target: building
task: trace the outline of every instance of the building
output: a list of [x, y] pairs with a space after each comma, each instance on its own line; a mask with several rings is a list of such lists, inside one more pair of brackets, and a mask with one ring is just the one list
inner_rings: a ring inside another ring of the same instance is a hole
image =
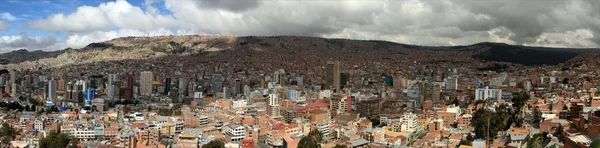
[[145, 71], [140, 73], [140, 95], [145, 96], [150, 96], [152, 92], [152, 86], [153, 76], [152, 72], [148, 71]]
[[349, 71], [346, 70], [346, 71], [341, 72], [340, 75], [340, 90], [344, 90], [342, 89], [347, 88], [350, 82], [350, 75]]
[[445, 82], [445, 89], [448, 90], [456, 90], [458, 86], [458, 78], [455, 76], [450, 77], [446, 78], [444, 82]]
[[428, 100], [434, 101], [434, 102], [439, 100], [440, 98], [440, 92], [441, 88], [433, 83], [429, 82], [426, 82], [421, 84], [419, 91], [424, 98], [423, 99], [420, 103], [424, 103], [422, 102]]
[[411, 112], [407, 113], [406, 112], [401, 120], [402, 125], [401, 126], [401, 130], [404, 131], [414, 131], [412, 132], [420, 131], [420, 126], [418, 125], [417, 118], [418, 118], [417, 115]]
[[199, 129], [195, 129], [191, 128], [193, 129], [187, 129], [181, 132], [177, 137], [176, 141], [177, 145], [176, 147], [179, 148], [196, 148], [200, 147], [200, 141], [202, 137], [202, 131]]
[[212, 80], [212, 84], [211, 89], [212, 87], [212, 94], [215, 95], [220, 92], [223, 92], [223, 86], [222, 84], [224, 79], [222, 75], [213, 75]]
[[269, 101], [268, 102], [267, 115], [273, 118], [278, 117], [280, 117], [280, 110], [279, 99], [277, 95], [275, 94], [270, 94], [268, 98]]
[[502, 90], [500, 89], [491, 89], [488, 87], [484, 87], [486, 88], [479, 88], [475, 90], [475, 100], [480, 100], [493, 99], [500, 100], [502, 96]]
[[182, 96], [187, 96], [188, 92], [188, 80], [185, 78], [179, 78], [178, 87], [179, 95]]
[[56, 80], [53, 79], [48, 81], [48, 85], [47, 100], [51, 100], [56, 98], [57, 84]]
[[326, 84], [327, 84], [326, 88], [333, 88], [334, 92], [337, 92], [341, 90], [341, 82], [340, 84], [341, 76], [341, 62], [339, 61], [331, 62], [333, 61], [329, 61], [327, 62], [326, 71]]
[[296, 101], [298, 98], [298, 92], [297, 90], [289, 89], [291, 90], [287, 90], [286, 93], [286, 99], [293, 100], [291, 101]]
[[128, 100], [133, 99], [134, 82], [133, 77], [131, 74], [128, 74], [125, 79], [125, 83], [124, 87], [119, 90], [120, 91], [119, 94], [120, 94], [119, 98], [123, 99], [127, 99]]
[[245, 137], [246, 132], [246, 128], [243, 126], [238, 125], [234, 124], [230, 124], [229, 127], [229, 129], [226, 134], [231, 139], [227, 139], [230, 140], [232, 142], [242, 141]]
[[343, 114], [351, 111], [352, 109], [352, 100], [351, 96], [335, 96], [331, 98], [330, 107], [330, 109], [334, 112], [338, 114]]

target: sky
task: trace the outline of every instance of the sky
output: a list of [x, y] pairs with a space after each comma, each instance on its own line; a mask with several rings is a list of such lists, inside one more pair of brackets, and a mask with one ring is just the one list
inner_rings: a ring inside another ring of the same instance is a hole
[[410, 0], [270, 0], [117, 0], [1, 0], [0, 5], [0, 53], [21, 49], [50, 51], [68, 48], [81, 48], [91, 43], [104, 41], [120, 37], [133, 36], [190, 35], [278, 36], [283, 35], [306, 36], [368, 40], [383, 40], [408, 44], [441, 46], [468, 45], [483, 42], [500, 42], [517, 45], [580, 48], [600, 48], [600, 1], [596, 0]]

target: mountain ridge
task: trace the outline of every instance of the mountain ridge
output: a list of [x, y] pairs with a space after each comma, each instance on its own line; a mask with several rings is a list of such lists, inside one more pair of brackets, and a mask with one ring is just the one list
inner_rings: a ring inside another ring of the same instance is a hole
[[[600, 53], [600, 48], [557, 48], [514, 45], [492, 42], [483, 42], [470, 45], [452, 46], [429, 46], [413, 45], [381, 40], [363, 40], [294, 36], [208, 36], [190, 35], [188, 36], [168, 36], [146, 37], [123, 37], [97, 43], [92, 43], [80, 49], [68, 49], [53, 51], [42, 51], [38, 50], [30, 51], [23, 49], [0, 54], [0, 64], [5, 65], [33, 64], [51, 66], [56, 60], [72, 64], [109, 60], [142, 59], [165, 56], [185, 55], [226, 50], [249, 49], [263, 51], [282, 48], [289, 50], [302, 46], [302, 48], [313, 48], [325, 50], [346, 48], [357, 50], [372, 50], [376, 52], [382, 50], [396, 50], [400, 49], [413, 50], [426, 50], [444, 52], [477, 52], [470, 55], [472, 59], [488, 61], [504, 62], [528, 65], [554, 65], [562, 63], [582, 53]], [[541, 57], [545, 57], [540, 60], [530, 60]], [[371, 49], [361, 49], [365, 47], [371, 47]], [[58, 67], [64, 65], [59, 63]], [[45, 64], [42, 62], [50, 62]]]

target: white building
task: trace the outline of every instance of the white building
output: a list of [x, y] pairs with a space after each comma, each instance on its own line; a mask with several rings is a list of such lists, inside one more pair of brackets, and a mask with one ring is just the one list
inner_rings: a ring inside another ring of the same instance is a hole
[[75, 135], [73, 135], [81, 141], [87, 141], [91, 140], [95, 138], [94, 134], [94, 130], [90, 129], [89, 130], [87, 129], [79, 129], [75, 131]]
[[327, 139], [328, 138], [330, 133], [329, 130], [329, 126], [330, 128], [329, 124], [319, 124], [321, 123], [315, 125], [315, 126], [321, 133], [324, 139]]
[[411, 131], [415, 132], [420, 130], [420, 126], [418, 124], [417, 119], [417, 115], [411, 112], [407, 113], [405, 113], [402, 119], [401, 131]]
[[319, 98], [330, 98], [332, 93], [331, 90], [324, 90], [319, 93]]
[[489, 87], [484, 87], [486, 88], [479, 88], [475, 90], [475, 100], [482, 100], [491, 99], [489, 98], [500, 100], [502, 95], [502, 90], [500, 89], [489, 89]]
[[246, 130], [244, 126], [243, 126], [232, 124], [229, 125], [229, 131], [228, 129], [227, 133], [231, 138], [231, 140], [232, 142], [239, 141], [243, 140], [245, 138], [245, 134]]
[[232, 109], [244, 108], [248, 104], [247, 100], [243, 100], [244, 99], [240, 100], [233, 100], [232, 103]]

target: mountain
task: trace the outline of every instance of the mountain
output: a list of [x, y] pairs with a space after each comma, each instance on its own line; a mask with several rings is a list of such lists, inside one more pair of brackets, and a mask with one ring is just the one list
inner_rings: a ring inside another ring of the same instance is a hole
[[569, 48], [557, 48], [537, 47], [533, 47], [514, 45], [510, 45], [502, 43], [493, 43], [485, 42], [472, 45], [473, 46], [481, 48], [489, 48], [483, 52], [473, 55], [473, 58], [478, 59], [489, 61], [500, 61], [505, 62], [516, 63], [526, 65], [556, 65], [562, 63], [579, 55], [583, 53], [600, 53], [600, 49], [591, 49]]
[[27, 61], [34, 61], [39, 59], [50, 58], [54, 58], [63, 53], [69, 50], [69, 49], [54, 51], [40, 51], [42, 50], [31, 51], [31, 52], [25, 49], [19, 49], [21, 50], [17, 50], [6, 53], [0, 54], [0, 65], [2, 65], [14, 63], [19, 63]]
[[224, 52], [233, 51], [251, 56], [258, 53], [280, 54], [316, 55], [334, 59], [362, 58], [366, 56], [385, 59], [399, 58], [406, 61], [422, 61], [434, 63], [453, 62], [470, 62], [474, 61], [489, 62], [501, 62], [509, 64], [534, 65], [554, 65], [562, 63], [583, 53], [600, 53], [600, 49], [551, 48], [541, 47], [533, 47], [487, 42], [464, 46], [423, 46], [402, 44], [393, 42], [370, 40], [329, 39], [314, 37], [284, 36], [259, 37], [255, 36], [238, 37], [232, 36], [160, 36], [158, 37], [124, 37], [98, 43], [93, 43], [81, 49], [68, 49], [52, 52], [19, 50], [1, 54], [2, 64], [18, 64], [18, 66], [51, 67], [58, 67], [71, 64], [78, 64], [105, 61], [113, 61], [133, 59], [148, 59], [175, 56], [204, 55], [216, 55]]

